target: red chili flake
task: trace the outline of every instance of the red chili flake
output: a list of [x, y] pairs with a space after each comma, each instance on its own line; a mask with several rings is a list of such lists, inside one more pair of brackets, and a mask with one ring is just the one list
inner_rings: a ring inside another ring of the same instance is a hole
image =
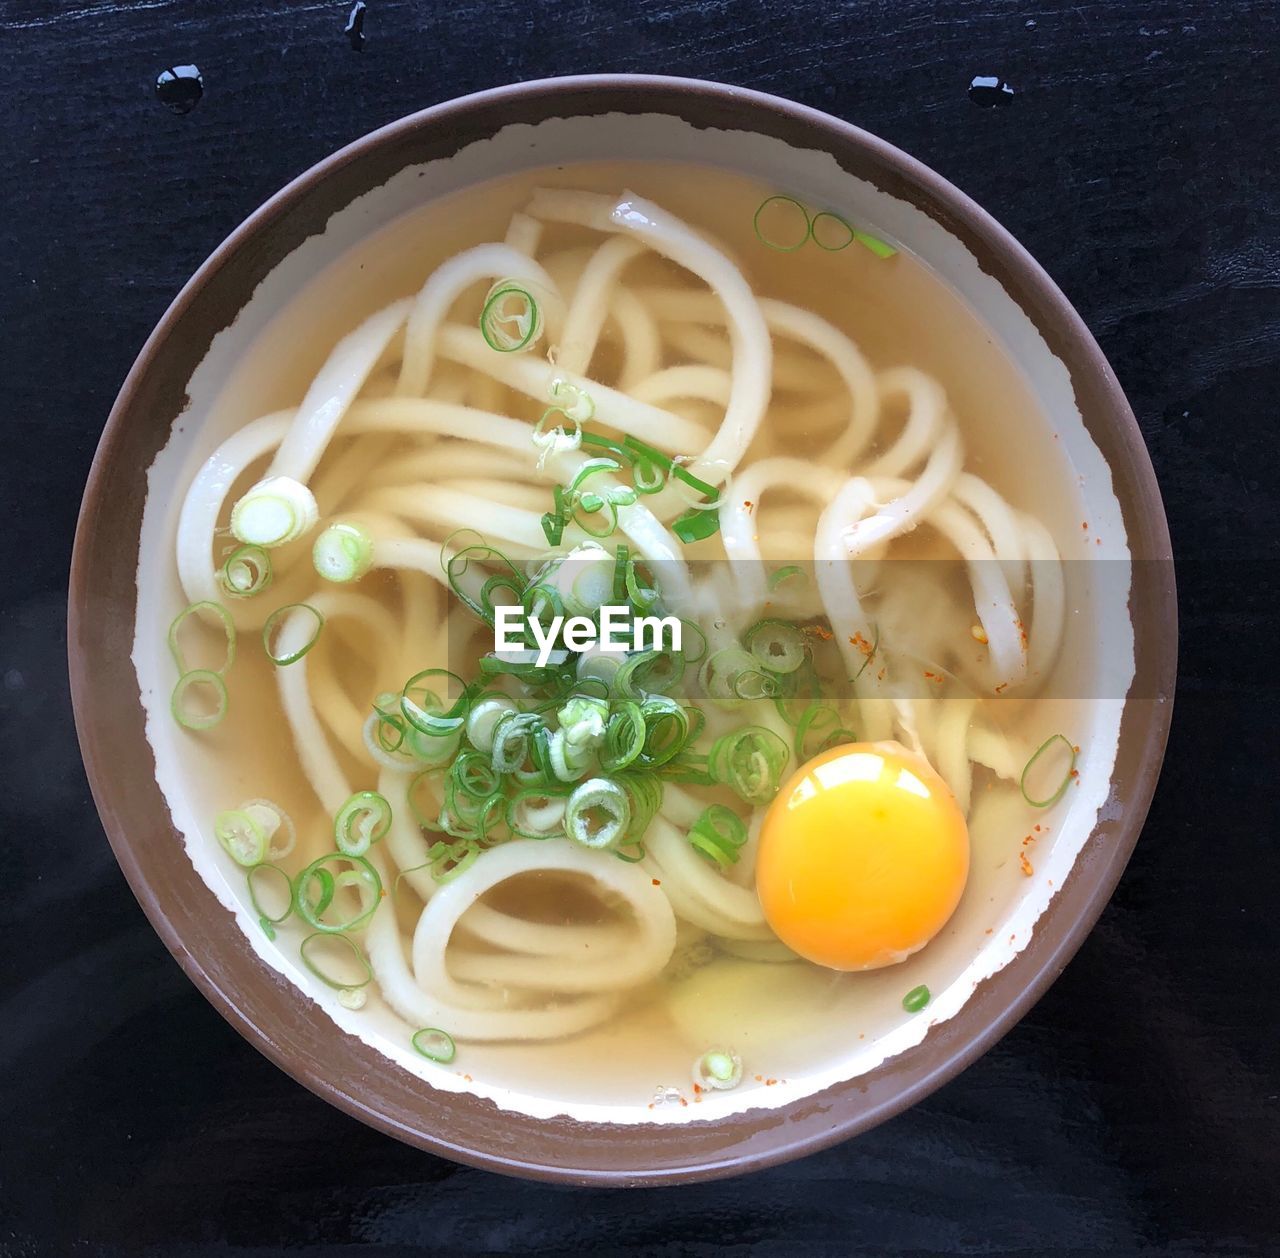
[[753, 1078], [757, 1081], [763, 1081], [763, 1076], [757, 1073]]
[[651, 881], [652, 885], [656, 887], [661, 885], [661, 880], [654, 877]]
[[1095, 540], [1095, 544], [1099, 546], [1103, 543], [1101, 543], [1101, 538], [1096, 536]]
[[701, 1093], [703, 1090], [700, 1084], [693, 1082], [692, 1087], [695, 1095]]
[[875, 648], [873, 644], [866, 639], [859, 631], [848, 639], [849, 643], [853, 646], [869, 659], [874, 652]]
[[801, 631], [823, 641], [830, 641], [834, 636], [831, 630], [820, 624], [811, 624], [803, 627]]
[[753, 511], [755, 505], [753, 501], [749, 500], [744, 500], [743, 506], [748, 513]]
[[688, 1103], [688, 1100], [682, 1096], [680, 1100], [681, 1105], [687, 1107]]
[[1001, 683], [994, 688], [994, 693], [998, 695], [1003, 692], [1003, 690], [1007, 688], [1008, 683]]
[[1039, 824], [1035, 824], [1033, 828], [1036, 833], [1041, 832], [1041, 827]]
[[926, 679], [933, 681], [937, 683], [942, 683], [944, 679], [942, 675], [936, 674], [925, 669], [923, 674]]
[[1025, 876], [1029, 877], [1033, 875], [1034, 870], [1025, 852], [1021, 852], [1019, 855], [1020, 864], [1022, 872]]
[[984, 933], [987, 935], [993, 934], [993, 928], [987, 928]]
[[774, 1078], [770, 1078], [765, 1081], [766, 1086], [772, 1086], [776, 1084], [778, 1080]]

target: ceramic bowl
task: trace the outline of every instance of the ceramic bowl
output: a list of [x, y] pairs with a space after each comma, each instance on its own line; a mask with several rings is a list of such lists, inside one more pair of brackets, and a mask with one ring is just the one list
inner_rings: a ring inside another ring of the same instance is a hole
[[[505, 1173], [579, 1182], [653, 1184], [726, 1175], [783, 1161], [864, 1131], [936, 1089], [992, 1045], [1038, 998], [1078, 948], [1115, 886], [1141, 829], [1160, 766], [1171, 712], [1176, 625], [1168, 533], [1155, 479], [1137, 424], [1107, 363], [1079, 316], [1037, 263], [984, 211], [921, 163], [845, 122], [782, 99], [711, 83], [650, 77], [594, 76], [520, 84], [433, 107], [368, 135], [299, 176], [232, 233], [182, 290], [144, 347], [114, 406], [97, 452], [80, 516], [70, 590], [70, 668], [79, 735], [95, 799], [118, 861], [157, 932], [210, 1002], [255, 1046], [311, 1090], [373, 1126], [431, 1152]], [[1079, 484], [1069, 488], [1106, 542], [1066, 557], [1108, 562], [1107, 577], [1076, 616], [1076, 635], [1110, 644], [1113, 668], [1088, 741], [1095, 754], [1046, 861], [1049, 875], [1030, 883], [1015, 912], [972, 961], [964, 991], [892, 1049], [852, 1059], [834, 1081], [802, 1081], [731, 1113], [666, 1122], [638, 1113], [575, 1116], [416, 1072], [338, 1024], [253, 946], [228, 895], [199, 876], [184, 843], [180, 809], [162, 794], [144, 717], [134, 653], [139, 567], [190, 469], [228, 429], [212, 385], [311, 276], [414, 207], [481, 181], [537, 166], [617, 158], [702, 162], [747, 174], [814, 203], [838, 205], [901, 243], [941, 277], [1017, 363], [1049, 427], [1014, 435], [1015, 442], [1059, 441]]]

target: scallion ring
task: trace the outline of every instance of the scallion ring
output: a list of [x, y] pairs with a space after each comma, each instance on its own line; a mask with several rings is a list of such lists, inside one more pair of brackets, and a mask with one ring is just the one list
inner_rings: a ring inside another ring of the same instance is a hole
[[793, 673], [805, 661], [808, 651], [807, 639], [797, 626], [790, 622], [774, 618], [760, 620], [748, 630], [744, 638], [745, 646], [766, 669], [773, 673], [782, 674]]
[[538, 303], [528, 288], [514, 280], [499, 280], [489, 291], [481, 313], [479, 326], [486, 343], [497, 352], [517, 352], [531, 347], [541, 333], [541, 316]]
[[411, 1038], [412, 1047], [422, 1056], [434, 1062], [445, 1064], [452, 1062], [456, 1054], [456, 1046], [452, 1037], [446, 1032], [438, 1028], [423, 1028], [416, 1031]]
[[260, 922], [265, 921], [272, 925], [278, 925], [287, 919], [293, 911], [292, 882], [288, 873], [278, 865], [264, 862], [248, 868], [247, 881], [251, 905]]
[[300, 957], [308, 970], [329, 987], [342, 991], [357, 990], [372, 982], [373, 972], [368, 960], [358, 945], [345, 934], [317, 931], [305, 937], [299, 946]]
[[335, 841], [339, 851], [348, 856], [364, 856], [373, 844], [383, 838], [391, 828], [393, 810], [384, 796], [374, 791], [362, 791], [354, 794], [342, 805], [335, 817], [334, 824]]
[[241, 542], [266, 548], [278, 546], [297, 539], [312, 528], [318, 520], [318, 509], [314, 496], [306, 485], [288, 476], [275, 476], [264, 479], [250, 489], [236, 504], [232, 511], [230, 523], [232, 533]]
[[689, 831], [688, 841], [693, 848], [723, 868], [739, 860], [739, 852], [747, 838], [746, 826], [739, 817], [724, 805], [713, 804], [706, 808]]
[[[379, 875], [372, 865], [363, 857], [334, 852], [320, 857], [299, 873], [294, 883], [294, 907], [299, 916], [314, 929], [328, 933], [337, 933], [361, 927], [369, 921], [378, 905], [382, 890]], [[352, 910], [346, 895], [347, 891], [355, 894], [357, 903]], [[340, 906], [336, 902], [340, 896], [344, 900]]]
[[[1020, 780], [1021, 793], [1028, 804], [1037, 808], [1047, 808], [1055, 804], [1061, 799], [1075, 774], [1075, 767], [1078, 753], [1074, 745], [1062, 733], [1056, 733], [1043, 742], [1032, 755], [1023, 769]], [[1060, 783], [1052, 793], [1043, 799], [1033, 798], [1027, 789], [1028, 778], [1037, 762], [1059, 742], [1069, 751], [1069, 760]]]
[[569, 798], [564, 817], [564, 829], [567, 836], [588, 848], [603, 849], [615, 846], [624, 836], [631, 818], [631, 803], [626, 791], [613, 780], [601, 778], [592, 778], [578, 786]]
[[263, 627], [262, 638], [265, 652], [273, 664], [279, 667], [291, 665], [301, 659], [316, 645], [325, 621], [324, 615], [310, 604], [297, 603], [284, 606], [272, 612]]
[[273, 571], [268, 552], [261, 546], [246, 544], [237, 547], [228, 555], [219, 572], [219, 583], [228, 596], [238, 598], [251, 597], [264, 591], [272, 583]]
[[220, 845], [241, 866], [250, 868], [265, 861], [267, 856], [269, 837], [262, 825], [247, 812], [238, 809], [221, 812], [214, 818], [214, 834]]
[[[471, 690], [460, 676], [444, 669], [425, 669], [411, 677], [402, 690], [400, 702], [401, 715], [417, 730], [434, 737], [447, 735], [463, 728], [471, 701]], [[434, 683], [438, 679], [443, 681], [446, 697], [452, 692], [455, 697], [447, 707], [429, 683]]]
[[[216, 726], [226, 715], [228, 700], [226, 684], [220, 673], [207, 670], [197, 669], [186, 672], [178, 679], [171, 696], [171, 712], [177, 723], [189, 730], [202, 731]], [[212, 693], [213, 705], [202, 710], [196, 706], [196, 697], [207, 690]]]
[[364, 529], [350, 522], [336, 521], [322, 531], [314, 542], [312, 553], [313, 564], [318, 574], [326, 580], [336, 583], [350, 583], [362, 577], [371, 567], [374, 559], [374, 549], [372, 539]]
[[[225, 674], [233, 664], [236, 656], [237, 633], [229, 612], [218, 603], [211, 601], [201, 601], [189, 605], [180, 612], [171, 623], [168, 632], [168, 645], [180, 675], [195, 671], [204, 671]], [[180, 633], [187, 620], [194, 616], [198, 618], [209, 614], [217, 619], [224, 635], [225, 647], [223, 662], [215, 668], [193, 670], [186, 660], [180, 641]]]
[[765, 199], [757, 208], [753, 217], [753, 228], [758, 239], [768, 247], [780, 252], [792, 252], [803, 246], [809, 238], [812, 230], [812, 221], [806, 207], [792, 197], [784, 195], [776, 195]]

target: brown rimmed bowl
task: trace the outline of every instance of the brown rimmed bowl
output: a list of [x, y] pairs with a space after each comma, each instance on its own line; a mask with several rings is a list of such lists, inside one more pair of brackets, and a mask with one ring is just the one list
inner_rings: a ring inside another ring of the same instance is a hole
[[[78, 732], [94, 797], [117, 858], [150, 921], [193, 981], [241, 1034], [294, 1078], [360, 1120], [420, 1148], [473, 1165], [521, 1176], [592, 1184], [659, 1184], [730, 1175], [792, 1159], [866, 1130], [929, 1094], [984, 1052], [1028, 1010], [1075, 953], [1114, 889], [1141, 829], [1158, 774], [1169, 726], [1176, 657], [1176, 612], [1167, 526], [1154, 475], [1137, 424], [1100, 349], [1066, 299], [1031, 257], [982, 209], [914, 159], [845, 122], [775, 97], [716, 84], [671, 78], [605, 75], [546, 80], [488, 91], [428, 109], [367, 135], [298, 177], [233, 232], [185, 286], [145, 345], [111, 412], [93, 464], [79, 520], [70, 586], [69, 661]], [[1120, 716], [1114, 765], [1083, 848], [1023, 947], [916, 1046], [865, 1074], [777, 1108], [748, 1110], [729, 1118], [670, 1126], [605, 1124], [527, 1117], [471, 1095], [434, 1090], [313, 1010], [260, 956], [192, 867], [157, 783], [132, 656], [141, 525], [151, 464], [190, 405], [188, 384], [219, 333], [231, 327], [265, 281], [287, 275], [290, 259], [353, 206], [413, 167], [452, 171], [453, 187], [507, 172], [506, 164], [646, 156], [698, 160], [772, 178], [781, 187], [832, 196], [852, 179], [873, 223], [888, 217], [898, 240], [921, 253], [972, 302], [1014, 353], [1042, 362], [1041, 383], [1053, 406], [1072, 410], [1099, 457], [1132, 563], [1122, 609], [1133, 635], [1133, 666]]]

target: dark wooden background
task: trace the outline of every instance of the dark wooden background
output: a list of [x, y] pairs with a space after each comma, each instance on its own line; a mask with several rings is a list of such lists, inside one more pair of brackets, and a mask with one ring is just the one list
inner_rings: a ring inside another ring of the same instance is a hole
[[[630, 0], [369, 0], [362, 53], [343, 36], [349, 4], [327, 0], [0, 0], [0, 775], [0, 1253], [201, 1255], [636, 1252], [663, 1254], [1280, 1254], [1280, 854], [1276, 658], [1280, 283], [1280, 9], [1273, 1], [1034, 3], [953, 0]], [[195, 992], [152, 934], [115, 867], [88, 796], [71, 726], [64, 665], [65, 576], [80, 491], [109, 404], [148, 331], [200, 260], [252, 209], [294, 174], [365, 131], [432, 102], [511, 80], [603, 69], [694, 74], [781, 93], [859, 123], [923, 159], [989, 208], [1045, 263], [1099, 338], [1138, 412], [1166, 496], [1179, 563], [1184, 644], [1176, 723], [1161, 788], [1137, 854], [1113, 903], [1061, 981], [1015, 1031], [962, 1077], [908, 1113], [845, 1146], [749, 1179], [667, 1191], [587, 1192], [510, 1182], [414, 1153], [325, 1106], [245, 1045]], [[151, 90], [163, 67], [194, 61], [204, 73], [205, 98], [187, 117], [166, 111]], [[1016, 89], [1007, 108], [977, 109], [965, 91], [977, 74], [1003, 75]]]

